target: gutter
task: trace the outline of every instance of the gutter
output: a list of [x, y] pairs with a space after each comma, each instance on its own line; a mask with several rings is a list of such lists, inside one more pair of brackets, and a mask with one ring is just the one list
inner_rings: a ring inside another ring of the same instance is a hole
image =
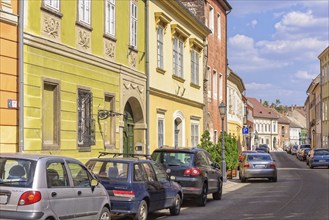
[[[226, 61], [226, 66], [227, 68], [229, 64], [228, 63], [228, 55], [227, 57], [228, 52], [226, 51], [228, 51], [227, 47], [228, 35], [227, 29], [228, 19], [228, 15], [231, 11], [232, 10], [230, 7], [230, 10], [226, 11], [226, 18], [225, 33], [226, 43], [225, 45], [226, 49], [225, 51], [226, 55], [225, 53]], [[224, 101], [225, 99], [226, 109], [227, 107], [227, 81], [228, 83], [227, 77], [228, 79], [227, 74], [227, 69], [226, 67], [225, 80], [225, 94]], [[227, 120], [228, 115], [226, 112], [225, 116], [226, 120], [226, 132], [228, 132], [228, 118]], [[223, 128], [222, 128], [223, 130], [225, 129]]]
[[148, 155], [150, 154], [149, 137], [150, 124], [149, 121], [149, 115], [150, 97], [149, 99], [150, 94], [149, 71], [149, 0], [145, 0], [145, 29], [146, 33], [145, 40], [146, 62], [145, 64], [146, 78], [146, 124], [147, 128], [146, 129], [146, 154]]
[[19, 28], [18, 33], [19, 31], [19, 39], [18, 52], [19, 62], [18, 66], [19, 72], [19, 152], [23, 152], [24, 150], [24, 61], [23, 46], [24, 48], [23, 37], [24, 17], [24, 1], [19, 1], [19, 22], [18, 24]]

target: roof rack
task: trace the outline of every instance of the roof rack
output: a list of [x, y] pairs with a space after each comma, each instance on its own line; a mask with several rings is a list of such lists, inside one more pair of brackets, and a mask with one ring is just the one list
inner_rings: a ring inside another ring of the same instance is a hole
[[139, 154], [123, 153], [119, 153], [103, 152], [99, 152], [99, 154], [98, 158], [102, 157], [103, 156], [109, 155], [113, 155], [113, 158], [120, 156], [124, 156], [133, 157], [139, 159], [139, 157], [145, 157], [147, 159], [151, 159], [151, 155], [145, 154]]

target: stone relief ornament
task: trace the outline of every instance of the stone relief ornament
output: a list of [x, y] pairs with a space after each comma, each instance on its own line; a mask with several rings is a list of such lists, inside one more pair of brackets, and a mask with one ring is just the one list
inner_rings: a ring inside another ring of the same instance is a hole
[[80, 44], [83, 48], [88, 49], [90, 46], [90, 36], [88, 36], [86, 32], [82, 30], [80, 30], [79, 33], [79, 46]]
[[105, 45], [105, 54], [111, 58], [114, 58], [115, 46], [116, 45], [110, 42], [106, 42]]
[[137, 59], [137, 54], [135, 53], [130, 53], [130, 64], [132, 67], [136, 67]]
[[58, 37], [59, 27], [59, 22], [54, 19], [55, 18], [45, 17], [44, 22], [44, 32], [50, 36], [55, 37], [53, 38], [57, 38]]

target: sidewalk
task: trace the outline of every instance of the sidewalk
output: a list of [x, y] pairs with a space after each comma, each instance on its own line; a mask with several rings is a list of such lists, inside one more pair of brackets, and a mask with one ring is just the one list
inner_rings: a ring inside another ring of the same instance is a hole
[[224, 190], [227, 189], [234, 187], [234, 186], [238, 186], [241, 181], [239, 179], [239, 174], [238, 171], [236, 177], [234, 177], [231, 179], [227, 179], [226, 183], [225, 181], [223, 187]]

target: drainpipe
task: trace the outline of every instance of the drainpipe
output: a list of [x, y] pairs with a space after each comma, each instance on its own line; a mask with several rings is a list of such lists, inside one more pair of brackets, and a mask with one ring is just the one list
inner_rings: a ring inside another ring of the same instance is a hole
[[19, 43], [18, 47], [19, 47], [18, 51], [19, 63], [19, 111], [19, 152], [23, 152], [24, 150], [24, 73], [24, 62], [23, 45], [24, 47], [23, 41], [23, 37], [24, 17], [24, 1], [19, 1], [19, 31]]
[[148, 155], [150, 154], [149, 137], [149, 128], [150, 130], [149, 123], [149, 105], [150, 107], [149, 100], [150, 93], [149, 76], [149, 0], [146, 0], [145, 3], [145, 31], [146, 29], [145, 43], [146, 63], [145, 62], [146, 68], [145, 66], [146, 74], [146, 127], [147, 125], [146, 134], [146, 154]]
[[[227, 48], [228, 35], [227, 31], [228, 15], [231, 11], [231, 9], [227, 11], [226, 12], [226, 18], [225, 33], [226, 37], [225, 35], [226, 40], [225, 47], [226, 47], [225, 54], [226, 60], [225, 79], [225, 97], [223, 98], [225, 101], [226, 107], [228, 103], [227, 102], [227, 68], [229, 64], [228, 65]], [[227, 115], [229, 114], [225, 114], [226, 122], [226, 131], [228, 134], [228, 122]], [[223, 129], [224, 131], [224, 128]]]

